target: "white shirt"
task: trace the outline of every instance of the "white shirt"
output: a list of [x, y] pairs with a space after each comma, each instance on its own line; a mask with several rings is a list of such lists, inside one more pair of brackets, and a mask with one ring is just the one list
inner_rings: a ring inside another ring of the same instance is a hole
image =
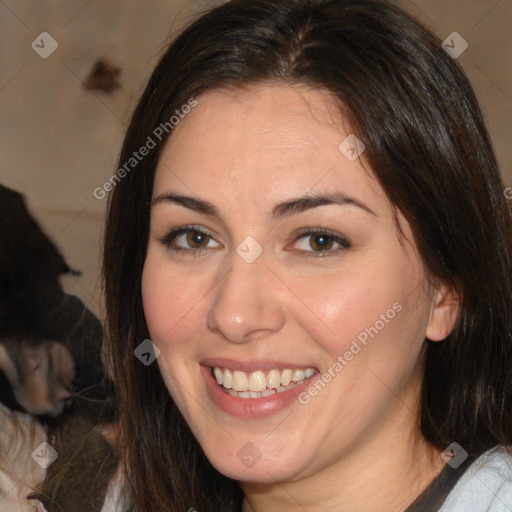
[[512, 458], [502, 446], [488, 451], [475, 460], [460, 478], [449, 494], [439, 512], [512, 512]]

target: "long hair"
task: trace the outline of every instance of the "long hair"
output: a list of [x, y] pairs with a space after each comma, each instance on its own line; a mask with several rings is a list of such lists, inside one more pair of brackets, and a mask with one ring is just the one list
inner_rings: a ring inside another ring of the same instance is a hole
[[[204, 14], [182, 32], [168, 48], [153, 73], [133, 115], [119, 159], [126, 172], [117, 174], [114, 190], [110, 197], [104, 247], [104, 270], [109, 360], [119, 393], [121, 446], [134, 504], [141, 512], [195, 510], [232, 512], [240, 510], [242, 495], [237, 483], [218, 473], [209, 463], [170, 396], [156, 364], [147, 367], [134, 357], [134, 348], [149, 336], [142, 308], [141, 278], [148, 240], [150, 206], [155, 170], [163, 144], [173, 133], [168, 119], [193, 99], [200, 104], [203, 91], [269, 83], [298, 84], [329, 91], [339, 100], [339, 117], [347, 119], [352, 131], [366, 146], [364, 156], [396, 211], [402, 212], [410, 224], [428, 277], [450, 284], [461, 297], [461, 311], [453, 332], [442, 342], [425, 341], [425, 371], [421, 402], [421, 431], [427, 442], [442, 449], [455, 440], [474, 456], [494, 446], [512, 442], [512, 336], [511, 331], [512, 263], [511, 215], [493, 150], [476, 97], [461, 67], [442, 48], [441, 41], [403, 11], [379, 0], [234, 0]], [[131, 167], [126, 166], [135, 151], [149, 142], [148, 136], [155, 143], [149, 154]]]

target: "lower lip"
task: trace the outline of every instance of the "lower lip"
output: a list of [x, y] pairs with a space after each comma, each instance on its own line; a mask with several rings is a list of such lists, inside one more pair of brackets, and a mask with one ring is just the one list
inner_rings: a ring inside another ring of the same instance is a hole
[[201, 370], [205, 379], [207, 388], [211, 397], [218, 407], [230, 415], [247, 418], [261, 418], [269, 416], [283, 410], [299, 399], [298, 396], [309, 384], [311, 380], [316, 374], [307, 379], [301, 384], [287, 391], [281, 392], [268, 397], [254, 399], [250, 398], [245, 399], [233, 396], [223, 391], [213, 375], [210, 367], [201, 365]]

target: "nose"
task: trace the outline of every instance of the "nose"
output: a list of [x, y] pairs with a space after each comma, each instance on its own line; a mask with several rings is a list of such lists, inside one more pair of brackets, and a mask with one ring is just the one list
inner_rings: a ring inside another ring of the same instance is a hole
[[285, 322], [284, 304], [282, 300], [283, 294], [283, 285], [266, 266], [263, 256], [251, 263], [245, 262], [238, 254], [234, 253], [231, 268], [218, 283], [214, 290], [207, 314], [207, 323], [210, 330], [220, 333], [227, 340], [234, 343], [243, 343], [255, 338], [277, 332], [282, 328]]

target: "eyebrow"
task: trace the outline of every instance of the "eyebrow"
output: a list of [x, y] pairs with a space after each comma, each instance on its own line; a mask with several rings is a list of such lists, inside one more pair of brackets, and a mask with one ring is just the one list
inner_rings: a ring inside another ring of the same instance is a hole
[[[300, 213], [318, 207], [328, 205], [335, 205], [342, 206], [349, 205], [357, 207], [377, 217], [377, 214], [365, 204], [356, 199], [341, 193], [337, 193], [317, 194], [308, 194], [279, 203], [273, 207], [271, 215], [272, 219], [278, 219]], [[202, 214], [218, 218], [222, 221], [222, 216], [218, 208], [208, 201], [176, 193], [165, 193], [158, 196], [151, 201], [151, 206], [163, 203], [173, 203]]]
[[338, 206], [350, 205], [355, 206], [377, 217], [375, 212], [362, 202], [345, 194], [336, 192], [337, 193], [319, 194], [317, 195], [309, 194], [280, 203], [275, 206], [272, 211], [272, 217], [276, 219], [291, 215], [297, 214], [307, 210], [321, 206], [330, 205], [340, 205]]

